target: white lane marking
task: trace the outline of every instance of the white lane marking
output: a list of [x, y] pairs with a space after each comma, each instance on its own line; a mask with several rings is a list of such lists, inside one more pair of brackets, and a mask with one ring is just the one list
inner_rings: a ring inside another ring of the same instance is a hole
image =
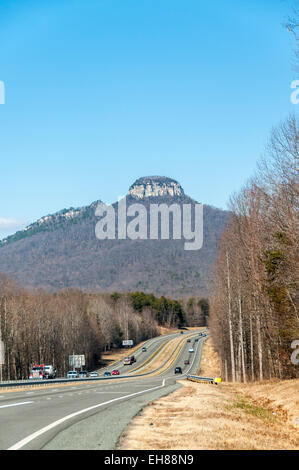
[[101, 391], [98, 391], [94, 393], [101, 394], [119, 394], [123, 393], [123, 391], [119, 392], [120, 391], [104, 391], [106, 392]]
[[34, 403], [33, 401], [28, 401], [26, 402], [21, 402], [5, 405], [1, 405], [0, 408], [4, 408], [16, 406], [23, 405], [27, 404]]
[[163, 379], [162, 385], [157, 386], [149, 389], [144, 390], [131, 394], [110, 400], [103, 403], [98, 404], [73, 413], [62, 418], [54, 422], [49, 425], [44, 427], [21, 440], [9, 448], [8, 450], [19, 450], [31, 441], [53, 428], [72, 418], [81, 414], [117, 401], [128, 398], [160, 388], [165, 387], [165, 379]]

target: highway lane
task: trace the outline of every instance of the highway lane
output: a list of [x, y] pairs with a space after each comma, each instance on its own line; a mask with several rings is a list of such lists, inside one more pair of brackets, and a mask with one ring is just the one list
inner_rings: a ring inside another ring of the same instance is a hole
[[[127, 426], [141, 409], [148, 404], [148, 402], [153, 401], [172, 392], [181, 386], [175, 379], [183, 379], [186, 375], [179, 375], [174, 377], [172, 366], [169, 370], [163, 373], [166, 383], [164, 388], [160, 388], [148, 393], [137, 396], [123, 402], [117, 403], [88, 418], [80, 421], [67, 428], [43, 447], [43, 449], [50, 450], [61, 450], [65, 449], [76, 450], [84, 449], [91, 450], [115, 450], [120, 435], [125, 431]], [[183, 366], [182, 364], [188, 354], [189, 343], [181, 352], [174, 366], [181, 364], [185, 369], [184, 373], [194, 372], [198, 370], [202, 343], [195, 345], [195, 352], [198, 346], [199, 350], [197, 354], [190, 353], [190, 366]], [[192, 362], [194, 370], [189, 371], [188, 368], [192, 367]], [[192, 356], [196, 360], [192, 361]]]
[[[199, 345], [201, 341], [197, 343], [186, 343], [187, 335], [185, 336], [183, 348], [176, 360], [169, 370], [162, 373], [156, 377], [147, 376], [139, 379], [130, 379], [97, 381], [91, 381], [83, 384], [73, 382], [66, 385], [48, 389], [38, 389], [16, 392], [2, 393], [0, 388], [0, 449], [18, 448], [27, 449], [40, 449], [62, 431], [68, 429], [83, 418], [85, 423], [88, 417], [103, 413], [106, 409], [109, 417], [109, 407], [117, 406], [121, 411], [128, 403], [140, 400], [158, 393], [165, 393], [173, 388], [174, 380], [183, 376], [174, 376], [174, 367], [180, 364], [185, 374], [190, 366], [184, 366], [183, 361], [189, 356], [195, 356], [187, 352], [190, 345]], [[159, 341], [154, 343], [156, 348], [162, 345]], [[75, 444], [71, 435], [72, 444]], [[69, 440], [65, 445], [70, 445]], [[116, 434], [120, 431], [116, 429]]]
[[[103, 376], [105, 371], [111, 371], [117, 368], [123, 376], [123, 374], [128, 374], [142, 363], [148, 360], [157, 349], [163, 344], [175, 338], [179, 337], [183, 337], [182, 333], [175, 333], [171, 334], [154, 338], [147, 341], [135, 351], [133, 355], [135, 356], [136, 362], [130, 365], [124, 365], [122, 361], [118, 361], [113, 364], [98, 371], [99, 376]], [[184, 333], [184, 339], [194, 335], [194, 332], [190, 332], [186, 331]], [[142, 348], [144, 345], [147, 349], [147, 352], [142, 352]]]
[[[165, 335], [153, 338], [143, 344], [149, 349], [145, 353], [141, 351], [142, 347], [141, 345], [134, 354], [136, 358], [138, 363], [145, 362], [148, 357], [156, 350], [159, 348], [162, 343], [166, 343], [170, 339], [172, 339], [180, 335], [180, 333], [175, 333], [173, 334]], [[59, 377], [59, 374], [55, 380], [15, 380], [0, 382], [3, 386], [11, 386], [13, 389], [14, 384], [28, 386], [45, 385], [50, 385], [54, 383], [58, 384], [60, 382], [70, 382], [74, 381], [79, 382], [87, 379], [68, 379], [65, 377]], [[104, 377], [104, 371], [110, 371], [110, 372], [114, 369], [119, 369], [122, 375], [129, 373], [136, 368], [136, 363], [129, 365], [124, 365], [121, 359], [115, 362], [109, 366], [101, 368], [96, 371], [100, 378]], [[187, 332], [186, 335], [192, 335], [192, 332]], [[88, 378], [88, 380], [93, 380], [95, 379]], [[4, 387], [0, 387], [0, 393], [2, 388]], [[129, 349], [128, 354], [129, 356]]]

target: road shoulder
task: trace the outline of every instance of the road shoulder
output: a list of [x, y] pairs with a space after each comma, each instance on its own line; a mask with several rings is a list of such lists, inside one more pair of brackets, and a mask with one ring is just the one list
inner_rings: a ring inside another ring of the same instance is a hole
[[[183, 449], [220, 450], [242, 450], [299, 449], [299, 432], [298, 399], [297, 395], [299, 380], [269, 382], [258, 384], [240, 384], [222, 383], [218, 385], [203, 384], [181, 380], [182, 387], [171, 394], [152, 402], [139, 413], [121, 436], [117, 446], [117, 450], [179, 450]], [[213, 376], [209, 371], [213, 371], [214, 375], [219, 375], [217, 358], [211, 348], [211, 340], [208, 340], [203, 349], [201, 374]]]
[[113, 406], [110, 406], [92, 415], [82, 419], [61, 432], [49, 442], [43, 446], [42, 450], [114, 450], [120, 437], [128, 425], [134, 418], [148, 403], [153, 401], [170, 393], [181, 387], [181, 384], [171, 384], [159, 389], [119, 403]]

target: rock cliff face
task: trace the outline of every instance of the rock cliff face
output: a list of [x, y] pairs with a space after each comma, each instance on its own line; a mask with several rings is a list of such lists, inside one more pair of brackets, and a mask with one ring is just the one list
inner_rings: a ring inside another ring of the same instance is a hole
[[153, 176], [147, 177], [140, 178], [134, 182], [129, 189], [129, 194], [133, 197], [137, 199], [142, 199], [150, 197], [177, 196], [182, 196], [184, 193], [183, 189], [180, 184], [176, 181], [170, 178], [158, 176]]

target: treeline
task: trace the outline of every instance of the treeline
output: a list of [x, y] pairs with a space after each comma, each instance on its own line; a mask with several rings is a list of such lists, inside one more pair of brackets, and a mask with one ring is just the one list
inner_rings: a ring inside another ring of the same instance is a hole
[[194, 298], [184, 299], [179, 301], [170, 299], [163, 296], [158, 298], [152, 294], [147, 294], [139, 291], [130, 294], [134, 309], [140, 312], [147, 308], [154, 314], [158, 324], [163, 325], [167, 324], [170, 327], [196, 326], [200, 325], [206, 327], [209, 314], [209, 305], [208, 300], [203, 298], [199, 299]]
[[37, 363], [52, 364], [56, 367], [59, 376], [64, 375], [69, 369], [68, 359], [70, 354], [85, 354], [87, 367], [93, 368], [99, 359], [103, 341], [101, 332], [97, 326], [97, 318], [89, 313], [88, 306], [88, 301], [85, 295], [78, 291], [67, 291], [56, 294], [51, 294], [41, 291], [30, 293], [14, 285], [11, 280], [7, 279], [4, 275], [0, 275], [0, 320], [1, 338], [5, 346], [5, 362], [2, 368], [2, 380], [11, 380], [28, 378], [28, 374], [32, 364]]
[[198, 305], [198, 300], [190, 299], [185, 304], [163, 297], [159, 298], [138, 292], [134, 293], [94, 294], [69, 289], [55, 293], [48, 293], [42, 290], [29, 292], [16, 285], [3, 274], [0, 274], [0, 338], [5, 344], [5, 363], [0, 367], [2, 380], [22, 379], [26, 378], [33, 363], [53, 364], [57, 368], [58, 376], [64, 376], [69, 369], [69, 354], [85, 354], [86, 369], [91, 370], [99, 366], [102, 352], [115, 347], [121, 347], [123, 339], [132, 339], [135, 344], [159, 334], [159, 326], [180, 327], [195, 324], [207, 317], [201, 312], [207, 308], [206, 300], [201, 299], [203, 306]]
[[273, 131], [267, 149], [255, 175], [242, 190], [231, 198], [230, 207], [232, 215], [229, 225], [221, 240], [218, 259], [215, 269], [214, 288], [211, 300], [211, 317], [210, 324], [215, 345], [221, 359], [223, 377], [229, 380], [247, 381], [260, 380], [273, 377], [290, 378], [298, 376], [298, 367], [291, 363], [292, 341], [299, 338], [298, 323], [298, 198], [299, 194], [298, 165], [298, 123], [295, 116], [291, 116]]

